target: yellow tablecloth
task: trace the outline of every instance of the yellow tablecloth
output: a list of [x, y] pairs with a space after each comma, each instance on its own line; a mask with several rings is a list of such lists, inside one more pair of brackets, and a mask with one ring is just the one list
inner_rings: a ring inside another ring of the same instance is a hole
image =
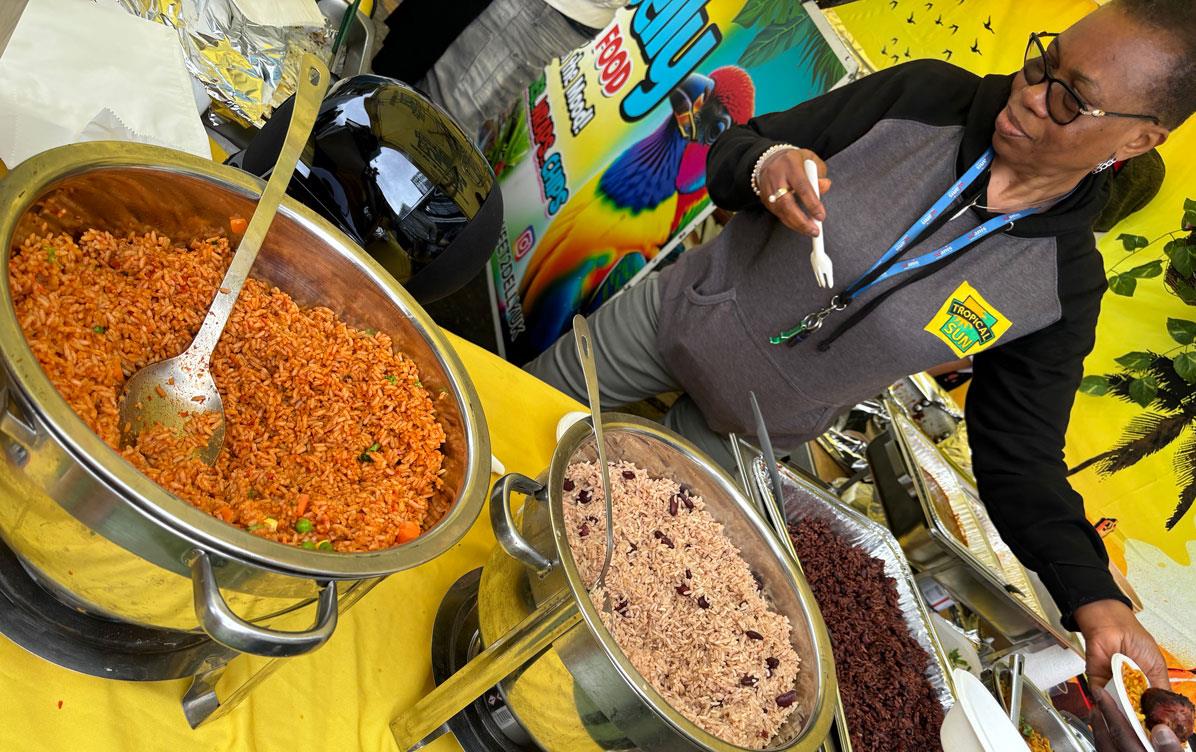
[[[144, 683], [117, 682], [80, 675], [45, 662], [0, 636], [0, 750], [8, 752], [79, 752], [85, 750], [174, 752], [232, 750], [251, 752], [293, 752], [297, 750], [327, 752], [393, 752], [396, 748], [388, 729], [389, 720], [432, 688], [430, 641], [436, 611], [442, 595], [459, 576], [481, 564], [495, 545], [486, 510], [463, 540], [440, 558], [421, 567], [388, 578], [345, 614], [330, 642], [314, 654], [289, 660], [229, 715], [195, 731], [188, 729], [179, 705], [187, 681]], [[486, 414], [494, 453], [510, 470], [535, 475], [545, 469], [555, 444], [553, 431], [560, 415], [578, 406], [563, 395], [477, 347], [456, 339], [452, 340], [477, 388]], [[448, 736], [428, 748], [434, 752], [460, 749]]]

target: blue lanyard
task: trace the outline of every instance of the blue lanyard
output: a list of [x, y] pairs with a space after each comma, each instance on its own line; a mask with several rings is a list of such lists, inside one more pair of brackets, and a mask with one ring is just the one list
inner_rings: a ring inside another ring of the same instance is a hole
[[798, 325], [769, 339], [771, 344], [796, 344], [817, 331], [825, 318], [834, 312], [844, 310], [856, 297], [886, 280], [944, 259], [974, 244], [988, 235], [1022, 218], [1041, 211], [1038, 207], [1004, 214], [989, 220], [937, 249], [891, 265], [880, 274], [872, 278], [875, 272], [889, 264], [911, 244], [919, 238], [934, 219], [946, 211], [975, 180], [988, 169], [994, 157], [994, 150], [990, 147], [888, 250], [866, 271], [833, 297], [830, 305], [804, 317]]

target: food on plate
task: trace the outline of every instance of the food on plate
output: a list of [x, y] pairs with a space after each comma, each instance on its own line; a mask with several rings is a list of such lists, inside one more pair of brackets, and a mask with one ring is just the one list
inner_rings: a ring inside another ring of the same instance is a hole
[[1138, 709], [1141, 716], [1141, 699], [1143, 694], [1148, 687], [1148, 684], [1144, 673], [1135, 669], [1127, 663], [1122, 665], [1122, 678], [1131, 707]]
[[1165, 724], [1174, 731], [1177, 737], [1182, 740], [1188, 739], [1193, 734], [1194, 707], [1192, 702], [1183, 695], [1159, 688], [1148, 688], [1141, 694], [1140, 709], [1145, 718], [1145, 728], [1153, 728], [1158, 725]]
[[[605, 625], [634, 667], [675, 710], [709, 733], [725, 741], [749, 748], [765, 748], [791, 714], [811, 710], [799, 707], [796, 683], [800, 659], [791, 642], [791, 623], [769, 605], [754, 574], [720, 524], [706, 510], [704, 500], [685, 485], [653, 475], [629, 462], [610, 463], [614, 521], [614, 552], [603, 590], [595, 588], [590, 594]], [[569, 545], [583, 581], [594, 582], [604, 560], [606, 521], [598, 463], [577, 461], [566, 469], [563, 507]], [[613, 610], [608, 614], [601, 609], [608, 593]]]
[[825, 521], [810, 519], [790, 527], [790, 535], [829, 632], [847, 724], [855, 752], [928, 752], [941, 749], [939, 734], [944, 718], [943, 709], [926, 674], [931, 658], [911, 634], [899, 605], [895, 582], [885, 574], [884, 563], [842, 540]]
[[161, 427], [142, 432], [134, 446], [120, 449], [118, 402], [127, 378], [142, 367], [181, 353], [196, 333], [232, 256], [227, 238], [215, 237], [181, 246], [159, 233], [122, 236], [91, 230], [78, 237], [55, 235], [27, 238], [10, 258], [10, 280], [17, 317], [33, 352], [52, 383], [92, 431], [160, 486], [209, 514], [263, 538], [315, 550], [352, 552], [382, 549], [408, 541], [437, 522], [449, 505], [441, 480], [445, 431], [437, 421], [437, 399], [422, 384], [414, 361], [395, 351], [387, 334], [352, 327], [327, 308], [301, 308], [289, 295], [253, 278], [247, 281], [212, 359], [211, 370], [224, 401], [227, 435], [215, 466], [204, 465], [194, 451], [205, 444], [219, 417], [210, 413], [192, 418], [182, 436]]
[[1020, 723], [1019, 730], [1022, 736], [1026, 740], [1031, 752], [1053, 752], [1053, 748], [1048, 738], [1035, 729], [1023, 718]]

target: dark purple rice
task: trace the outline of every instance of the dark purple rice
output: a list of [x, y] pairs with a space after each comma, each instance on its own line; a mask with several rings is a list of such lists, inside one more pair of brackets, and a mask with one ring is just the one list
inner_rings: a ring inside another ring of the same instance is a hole
[[807, 520], [789, 530], [804, 571], [827, 624], [853, 748], [858, 752], [942, 752], [939, 735], [944, 716], [942, 708], [925, 673], [930, 658], [911, 635], [899, 606], [895, 583], [884, 573], [884, 563], [842, 540], [823, 520]]

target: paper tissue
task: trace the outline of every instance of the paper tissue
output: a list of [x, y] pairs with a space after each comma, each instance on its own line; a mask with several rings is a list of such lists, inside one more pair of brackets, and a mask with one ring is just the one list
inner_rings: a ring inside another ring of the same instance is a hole
[[46, 149], [79, 141], [127, 140], [169, 147], [200, 156], [211, 156], [208, 141], [200, 120], [191, 84], [175, 34], [169, 29], [114, 8], [84, 0], [29, 0], [0, 59], [0, 158], [10, 167]]

